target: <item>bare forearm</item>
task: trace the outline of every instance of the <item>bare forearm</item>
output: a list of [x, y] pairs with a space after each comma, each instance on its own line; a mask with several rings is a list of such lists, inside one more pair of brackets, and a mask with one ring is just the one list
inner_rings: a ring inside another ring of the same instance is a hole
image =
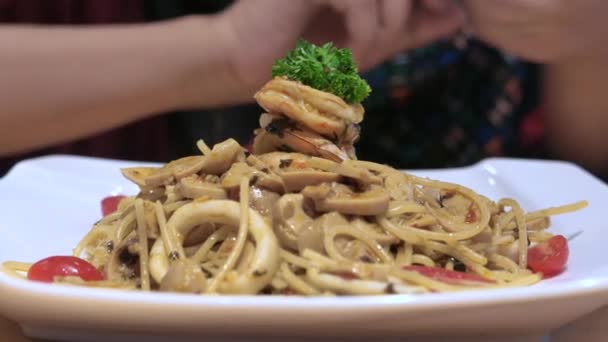
[[157, 113], [172, 109], [221, 105], [231, 101], [236, 88], [223, 52], [220, 34], [210, 18], [189, 18], [165, 23], [124, 26], [85, 28], [61, 27], [0, 27], [0, 46], [4, 47], [0, 57], [0, 104], [0, 155], [22, 151], [89, 135]]
[[571, 61], [547, 66], [545, 76], [545, 95], [547, 103], [546, 119], [548, 131], [548, 142], [557, 156], [577, 162], [595, 172], [604, 173], [608, 170], [608, 97], [605, 90], [605, 85], [608, 78], [608, 57], [590, 57], [583, 60]]

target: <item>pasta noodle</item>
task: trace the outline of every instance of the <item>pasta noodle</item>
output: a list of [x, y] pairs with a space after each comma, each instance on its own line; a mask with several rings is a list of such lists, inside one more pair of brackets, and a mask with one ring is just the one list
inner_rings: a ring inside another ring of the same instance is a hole
[[[377, 163], [350, 159], [354, 152], [352, 145], [353, 116], [330, 111], [363, 109], [345, 104], [337, 106], [335, 96], [319, 91], [307, 91], [306, 86], [280, 78], [273, 86], [267, 85], [256, 98], [264, 99], [264, 108], [282, 108], [298, 113], [274, 112], [264, 116], [251, 154], [231, 138], [210, 148], [202, 139], [196, 143], [202, 155], [175, 160], [159, 168], [130, 168], [122, 170], [123, 175], [140, 187], [140, 193], [121, 201], [116, 211], [97, 222], [74, 249], [74, 255], [85, 259], [104, 273], [105, 281], [88, 283], [76, 277], [61, 277], [54, 281], [81, 285], [204, 294], [295, 294], [307, 296], [344, 295], [408, 294], [531, 285], [543, 278], [528, 269], [528, 252], [534, 245], [551, 239], [549, 216], [575, 211], [587, 205], [583, 202], [525, 213], [516, 200], [505, 198], [494, 202], [464, 186], [415, 176]], [[324, 134], [320, 123], [331, 122], [333, 127], [352, 131], [347, 140], [340, 133], [331, 138]], [[3, 269], [13, 275], [28, 271], [30, 264], [6, 262]], [[286, 101], [291, 105], [282, 107], [274, 100]], [[305, 125], [308, 136], [298, 135]]]

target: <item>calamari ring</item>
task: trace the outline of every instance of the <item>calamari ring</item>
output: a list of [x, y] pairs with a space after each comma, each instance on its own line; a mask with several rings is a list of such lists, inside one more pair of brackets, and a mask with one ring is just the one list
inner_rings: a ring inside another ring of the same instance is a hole
[[[220, 292], [227, 293], [256, 294], [266, 286], [272, 279], [279, 266], [279, 245], [272, 229], [260, 214], [253, 209], [249, 209], [249, 232], [255, 241], [256, 247], [252, 263], [248, 267], [246, 271], [240, 274], [227, 274], [219, 286]], [[167, 228], [176, 232], [180, 240], [193, 228], [204, 223], [216, 223], [238, 227], [240, 220], [240, 206], [238, 202], [227, 200], [211, 200], [203, 202], [193, 202], [185, 205], [176, 210], [167, 223]], [[160, 260], [169, 257], [157, 246], [153, 246], [151, 256], [150, 265], [156, 269], [150, 271], [155, 279], [163, 277], [168, 270], [169, 261]]]

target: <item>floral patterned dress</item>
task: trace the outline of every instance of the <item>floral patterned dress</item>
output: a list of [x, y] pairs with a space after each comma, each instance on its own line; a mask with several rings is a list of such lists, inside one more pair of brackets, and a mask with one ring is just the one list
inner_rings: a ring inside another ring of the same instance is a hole
[[452, 39], [440, 42], [424, 48], [400, 54], [365, 75], [374, 91], [366, 101], [366, 116], [358, 149], [360, 158], [378, 160], [401, 168], [428, 168], [469, 165], [487, 157], [498, 156], [538, 157], [543, 155], [543, 129], [541, 112], [538, 108], [538, 75], [537, 67], [523, 63], [499, 52], [463, 34], [459, 34]]

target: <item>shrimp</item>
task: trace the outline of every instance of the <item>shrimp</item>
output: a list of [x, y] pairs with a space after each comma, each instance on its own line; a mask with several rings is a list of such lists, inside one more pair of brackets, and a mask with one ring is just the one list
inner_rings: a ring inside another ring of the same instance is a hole
[[277, 77], [270, 81], [259, 91], [254, 96], [260, 106], [270, 113], [280, 113], [313, 131], [322, 135], [339, 138], [345, 134], [349, 125], [353, 123], [358, 124], [363, 120], [364, 110], [360, 104], [348, 104], [339, 97], [282, 77]]
[[279, 150], [296, 151], [301, 153], [320, 157], [334, 161], [339, 162], [344, 160], [351, 159], [351, 155], [328, 139], [306, 128], [299, 127], [283, 117], [266, 113], [261, 116], [260, 123], [262, 129], [257, 131], [254, 142], [253, 149], [254, 154], [261, 154]]

